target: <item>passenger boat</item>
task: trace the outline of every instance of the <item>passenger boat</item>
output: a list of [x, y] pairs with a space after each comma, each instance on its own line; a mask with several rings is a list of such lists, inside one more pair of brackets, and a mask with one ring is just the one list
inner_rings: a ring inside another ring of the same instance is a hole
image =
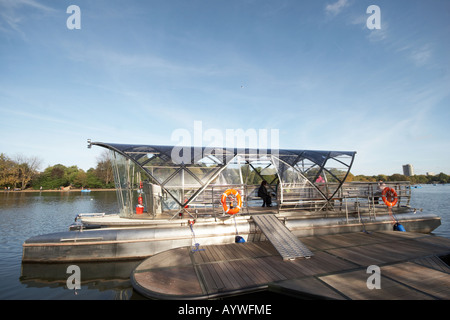
[[[269, 240], [257, 223], [255, 216], [272, 215], [296, 237], [352, 232], [368, 232], [392, 229], [399, 226], [408, 231], [429, 233], [440, 225], [440, 217], [432, 213], [410, 207], [411, 187], [409, 182], [387, 182], [382, 189], [375, 183], [346, 182], [357, 152], [352, 151], [334, 151], [197, 147], [118, 144], [88, 141], [88, 147], [96, 146], [109, 149], [120, 211], [116, 214], [92, 213], [78, 214], [68, 231], [35, 236], [25, 241], [23, 245], [23, 262], [107, 261], [116, 260], [139, 259], [173, 248], [192, 245], [193, 251], [203, 245]], [[266, 189], [272, 200], [272, 207], [262, 207], [263, 200], [257, 195], [262, 181], [266, 181]]]

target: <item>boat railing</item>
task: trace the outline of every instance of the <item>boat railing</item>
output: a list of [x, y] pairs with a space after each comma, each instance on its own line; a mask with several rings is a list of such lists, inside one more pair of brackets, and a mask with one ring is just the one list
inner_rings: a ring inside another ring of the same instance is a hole
[[[338, 189], [338, 184], [328, 183], [319, 187], [308, 183], [302, 185], [288, 184], [268, 186], [268, 190], [272, 197], [273, 204], [278, 213], [285, 211], [307, 211], [320, 212], [325, 211], [329, 212], [344, 213], [348, 216], [349, 213], [367, 213], [376, 217], [377, 213], [387, 213], [387, 208], [382, 199], [381, 192], [376, 182], [349, 182], [344, 184]], [[262, 200], [258, 195], [259, 185], [236, 184], [234, 185], [210, 185], [200, 194], [189, 202], [187, 211], [194, 215], [211, 214], [223, 214], [221, 197], [225, 190], [232, 188], [238, 191], [242, 195], [243, 207], [240, 213], [242, 215], [255, 213], [262, 204]], [[393, 210], [409, 206], [411, 197], [411, 187], [408, 181], [400, 182], [385, 182], [386, 186], [397, 191], [398, 201]], [[184, 191], [185, 198], [188, 199], [195, 191], [194, 187], [185, 186]]]
[[[411, 187], [409, 181], [402, 181], [398, 182], [385, 182], [380, 189], [378, 182], [353, 182], [344, 184], [341, 190], [344, 208], [347, 220], [350, 213], [356, 213], [361, 221], [361, 215], [366, 214], [372, 219], [376, 218], [377, 214], [388, 214], [392, 211], [399, 212], [409, 207], [411, 198]], [[392, 207], [387, 206], [382, 199], [382, 189], [387, 187], [392, 188], [396, 191], [398, 202]]]

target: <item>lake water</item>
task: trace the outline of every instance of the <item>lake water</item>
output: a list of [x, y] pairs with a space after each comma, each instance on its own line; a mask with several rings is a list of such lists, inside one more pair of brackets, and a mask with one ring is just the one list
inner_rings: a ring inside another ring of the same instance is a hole
[[[129, 278], [131, 272], [140, 261], [117, 263], [95, 263], [77, 264], [81, 270], [81, 289], [75, 291], [67, 288], [66, 281], [70, 274], [66, 272], [69, 264], [22, 264], [22, 243], [31, 236], [62, 231], [66, 231], [78, 213], [94, 212], [117, 213], [116, 193], [112, 191], [94, 191], [86, 194], [73, 192], [18, 192], [0, 193], [0, 224], [1, 228], [0, 237], [0, 299], [62, 299], [66, 300], [89, 299], [109, 300], [116, 299], [142, 299], [140, 295], [133, 291]], [[438, 214], [442, 220], [442, 225], [432, 233], [436, 235], [450, 238], [450, 185], [424, 185], [414, 190], [411, 206]]]

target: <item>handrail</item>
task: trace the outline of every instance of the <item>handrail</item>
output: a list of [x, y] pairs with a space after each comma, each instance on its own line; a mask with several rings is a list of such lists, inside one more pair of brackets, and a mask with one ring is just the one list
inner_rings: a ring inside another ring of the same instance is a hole
[[[334, 211], [344, 211], [343, 205], [348, 206], [349, 203], [354, 203], [357, 211], [366, 206], [369, 211], [375, 213], [375, 207], [382, 209], [386, 207], [381, 199], [381, 191], [378, 190], [378, 184], [374, 182], [350, 182], [342, 185], [342, 187], [337, 191], [332, 199], [327, 200], [312, 186], [308, 184], [300, 186], [286, 184], [282, 185], [270, 186], [276, 195], [274, 201], [277, 203], [278, 211], [285, 209], [292, 210], [300, 209], [305, 210], [319, 211], [325, 208]], [[258, 199], [257, 192], [259, 185], [234, 184], [235, 185], [208, 185], [197, 198], [188, 204], [193, 207], [202, 207], [216, 209], [221, 206], [220, 199], [222, 194], [225, 190], [230, 188], [238, 190], [241, 194], [243, 201], [243, 214], [244, 208], [248, 214], [253, 203], [251, 201]], [[399, 201], [395, 207], [409, 206], [411, 195], [410, 181], [402, 181], [400, 182], [385, 182], [386, 186], [393, 188], [397, 191]], [[190, 188], [185, 186], [184, 192], [188, 197], [190, 191], [193, 192], [197, 189], [194, 185]], [[328, 183], [327, 186], [331, 191], [336, 186], [332, 183]]]

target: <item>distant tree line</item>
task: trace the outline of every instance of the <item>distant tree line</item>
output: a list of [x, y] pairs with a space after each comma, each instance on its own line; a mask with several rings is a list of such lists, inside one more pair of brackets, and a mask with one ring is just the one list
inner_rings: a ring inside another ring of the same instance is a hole
[[61, 164], [50, 166], [41, 172], [39, 170], [43, 161], [35, 157], [25, 157], [20, 155], [11, 158], [1, 152], [0, 157], [0, 188], [13, 190], [36, 189], [51, 190], [63, 187], [84, 188], [114, 188], [113, 174], [111, 163], [107, 156], [107, 153], [102, 154], [97, 161], [96, 168], [91, 168], [85, 172], [84, 170], [79, 168], [75, 165], [67, 167]]
[[[0, 152], [0, 189], [21, 190], [29, 188], [46, 190], [57, 189], [70, 186], [74, 188], [115, 188], [114, 184], [112, 166], [106, 151], [97, 160], [96, 168], [90, 168], [86, 172], [75, 165], [67, 167], [61, 164], [57, 164], [46, 168], [43, 172], [39, 171], [43, 161], [36, 157], [26, 157], [22, 155], [17, 155], [11, 158]], [[409, 181], [413, 184], [443, 184], [450, 183], [450, 178], [447, 174], [441, 173], [433, 176], [423, 175], [406, 176], [399, 174], [394, 174], [389, 176], [384, 174], [370, 176], [362, 175], [354, 175], [350, 172], [345, 182], [360, 181], [358, 182], [397, 181]], [[247, 178], [247, 184], [259, 184], [262, 180], [256, 173], [252, 171]], [[276, 176], [266, 177], [271, 182]], [[261, 167], [256, 170], [260, 171]]]
[[381, 174], [379, 175], [368, 176], [362, 175], [357, 175], [355, 176], [352, 174], [350, 172], [346, 180], [348, 182], [354, 181], [367, 182], [376, 182], [381, 180], [386, 182], [395, 181], [410, 181], [411, 184], [443, 184], [450, 183], [450, 176], [444, 173], [441, 173], [437, 175], [421, 175], [407, 176], [400, 174], [394, 174], [389, 176]]

